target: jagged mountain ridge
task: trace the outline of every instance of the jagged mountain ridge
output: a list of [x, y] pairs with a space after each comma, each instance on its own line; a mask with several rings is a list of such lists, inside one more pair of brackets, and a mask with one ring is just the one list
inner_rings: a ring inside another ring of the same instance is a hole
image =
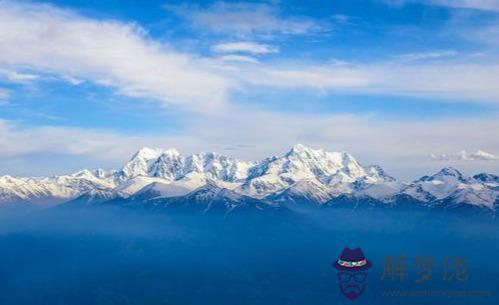
[[246, 198], [252, 198], [266, 204], [283, 204], [293, 202], [306, 202], [322, 205], [342, 196], [360, 199], [373, 200], [388, 204], [406, 195], [425, 205], [434, 205], [443, 202], [455, 204], [466, 204], [494, 209], [498, 200], [499, 188], [498, 176], [483, 173], [472, 177], [465, 177], [456, 169], [446, 168], [432, 176], [425, 176], [408, 184], [401, 183], [389, 175], [379, 166], [363, 166], [350, 154], [343, 152], [327, 152], [321, 149], [314, 149], [298, 144], [284, 155], [271, 157], [258, 162], [250, 162], [242, 161], [215, 153], [202, 153], [184, 156], [174, 149], [156, 149], [144, 148], [138, 151], [121, 169], [114, 171], [95, 170], [95, 171], [84, 170], [71, 175], [51, 177], [18, 177], [4, 176], [0, 177], [0, 203], [22, 202], [44, 205], [56, 204], [77, 199], [81, 202], [90, 203], [94, 200], [100, 202], [117, 198], [139, 201], [160, 200], [166, 198], [186, 197], [208, 185], [229, 191], [218, 194], [237, 194]]

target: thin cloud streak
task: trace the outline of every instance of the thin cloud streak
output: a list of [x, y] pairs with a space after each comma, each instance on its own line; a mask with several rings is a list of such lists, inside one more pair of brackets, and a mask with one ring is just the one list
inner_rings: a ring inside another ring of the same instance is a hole
[[459, 53], [458, 52], [451, 50], [439, 50], [437, 51], [426, 52], [414, 53], [404, 54], [395, 56], [394, 58], [401, 61], [408, 61], [406, 62], [415, 61], [437, 59], [455, 56]]
[[469, 153], [465, 150], [459, 151], [461, 152], [450, 154], [431, 154], [431, 158], [436, 161], [464, 161], [468, 162], [473, 161], [499, 161], [499, 156], [492, 153], [481, 150], [477, 150], [477, 151], [473, 153]]
[[248, 56], [240, 55], [224, 55], [216, 58], [222, 61], [233, 62], [258, 63], [260, 62], [256, 59], [256, 58]]
[[390, 5], [400, 6], [411, 3], [419, 3], [427, 5], [439, 6], [444, 7], [456, 9], [469, 9], [487, 11], [495, 12], [499, 12], [499, 2], [495, 0], [381, 0]]
[[496, 0], [427, 0], [428, 3], [435, 5], [445, 6], [449, 7], [460, 8], [473, 9], [499, 12], [499, 2]]
[[112, 21], [93, 20], [49, 5], [21, 4], [10, 2], [0, 2], [0, 68], [22, 66], [34, 71], [38, 70], [71, 79], [91, 80], [99, 84], [116, 88], [122, 94], [137, 97], [146, 97], [153, 98], [167, 105], [178, 105], [193, 109], [211, 109], [223, 106], [229, 86], [229, 81], [211, 72], [202, 58], [178, 52], [166, 45], [160, 44], [150, 39], [144, 29], [135, 24]]
[[8, 104], [10, 100], [11, 96], [10, 91], [6, 89], [2, 88], [0, 88], [0, 106]]
[[443, 62], [433, 63], [406, 63], [393, 61], [384, 63], [362, 64], [322, 65], [300, 64], [256, 66], [230, 70], [232, 78], [237, 78], [244, 84], [255, 86], [280, 89], [295, 88], [314, 90], [321, 92], [344, 92], [356, 94], [388, 94], [402, 96], [428, 97], [435, 98], [441, 102], [454, 101], [463, 101], [474, 103], [499, 104], [499, 88], [496, 83], [499, 78], [499, 65], [493, 64]]
[[302, 35], [321, 31], [325, 28], [312, 19], [303, 17], [283, 18], [277, 6], [261, 3], [227, 2], [216, 2], [205, 8], [186, 4], [180, 5], [165, 5], [164, 8], [170, 11], [185, 19], [197, 28], [211, 31], [215, 33], [226, 34], [243, 37], [248, 36], [271, 35], [277, 34], [288, 35]]
[[243, 41], [238, 42], [234, 42], [222, 43], [212, 46], [212, 50], [217, 53], [235, 53], [242, 52], [240, 53], [260, 54], [278, 53], [278, 48], [265, 44]]

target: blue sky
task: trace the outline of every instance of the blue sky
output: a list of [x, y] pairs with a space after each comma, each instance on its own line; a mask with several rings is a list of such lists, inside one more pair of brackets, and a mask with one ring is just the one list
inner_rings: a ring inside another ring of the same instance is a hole
[[[204, 1], [74, 1], [0, 1], [0, 139], [2, 143], [0, 174], [33, 175], [65, 173], [85, 167], [117, 167], [141, 146], [176, 147], [185, 153], [212, 150], [244, 159], [258, 159], [270, 154], [280, 154], [297, 142], [330, 150], [349, 151], [364, 164], [378, 163], [394, 174], [409, 179], [447, 165], [456, 166], [469, 173], [481, 171], [498, 172], [499, 158], [473, 158], [473, 152], [480, 150], [499, 156], [499, 53], [499, 2], [492, 0], [412, 0], [285, 1], [240, 2]], [[460, 160], [458, 153], [464, 149], [470, 154], [469, 160]]]

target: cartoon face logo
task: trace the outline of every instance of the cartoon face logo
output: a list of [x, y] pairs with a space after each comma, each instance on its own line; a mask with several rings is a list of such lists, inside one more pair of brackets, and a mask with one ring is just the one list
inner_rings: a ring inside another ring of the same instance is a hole
[[357, 298], [364, 292], [365, 288], [365, 280], [367, 276], [367, 273], [361, 272], [339, 272], [338, 275], [340, 291], [348, 298], [352, 300]]
[[352, 249], [345, 247], [341, 254], [339, 259], [333, 262], [332, 266], [338, 270], [337, 277], [338, 275], [339, 286], [340, 290], [348, 299], [353, 300], [359, 297], [365, 291], [367, 275], [366, 271], [373, 266], [371, 262], [365, 258], [363, 251], [359, 248]]

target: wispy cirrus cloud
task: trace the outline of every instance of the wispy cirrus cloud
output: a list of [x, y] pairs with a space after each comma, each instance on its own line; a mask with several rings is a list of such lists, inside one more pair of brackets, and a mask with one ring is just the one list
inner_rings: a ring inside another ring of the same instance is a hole
[[499, 2], [495, 0], [426, 0], [425, 2], [430, 4], [458, 8], [475, 9], [479, 10], [494, 11], [499, 12]]
[[[0, 119], [0, 141], [3, 143], [9, 143], [0, 152], [0, 159], [5, 160], [11, 158], [16, 158], [25, 156], [46, 154], [80, 156], [86, 155], [101, 160], [110, 161], [118, 158], [120, 163], [130, 157], [133, 152], [143, 146], [176, 146], [185, 149], [192, 138], [187, 135], [177, 137], [173, 136], [156, 136], [130, 135], [117, 132], [111, 129], [89, 128], [85, 128], [66, 126], [27, 126], [18, 122]], [[28, 168], [33, 165], [26, 164]]]
[[[153, 98], [167, 105], [178, 105], [195, 109], [212, 109], [224, 104], [229, 85], [229, 81], [212, 72], [202, 58], [189, 54], [179, 52], [170, 46], [156, 42], [149, 37], [144, 29], [136, 24], [92, 19], [49, 5], [18, 3], [3, 0], [0, 4], [0, 69], [14, 71], [18, 67], [27, 68], [32, 71], [40, 71], [71, 79], [86, 80], [116, 88], [119, 93], [131, 96]], [[26, 79], [26, 75], [9, 73], [8, 77]]]
[[381, 0], [384, 2], [393, 5], [398, 5], [398, 6], [410, 3], [418, 3], [437, 6], [453, 8], [464, 9], [469, 9], [486, 11], [499, 12], [499, 2], [495, 0]]
[[342, 92], [397, 95], [402, 96], [414, 96], [435, 98], [443, 102], [450, 101], [463, 101], [476, 103], [499, 104], [499, 88], [496, 83], [499, 78], [499, 65], [494, 63], [447, 61], [432, 63], [414, 61], [402, 62], [396, 60], [371, 63], [309, 64], [304, 63], [272, 64], [264, 66], [245, 67], [231, 70], [231, 76], [244, 84], [263, 87], [284, 89], [295, 88], [314, 90], [325, 93], [330, 92], [342, 93]]
[[0, 106], [3, 105], [8, 104], [10, 100], [10, 91], [6, 89], [0, 87]]
[[482, 150], [478, 150], [474, 153], [470, 153], [465, 150], [463, 150], [457, 153], [445, 154], [447, 153], [439, 154], [431, 154], [430, 156], [433, 160], [440, 161], [495, 161], [499, 160], [499, 156]]
[[240, 55], [233, 54], [229, 55], [225, 55], [217, 57], [217, 59], [223, 62], [232, 62], [251, 63], [259, 63], [258, 59], [255, 58], [250, 56]]
[[24, 83], [33, 81], [38, 79], [39, 75], [11, 70], [7, 69], [1, 69], [0, 67], [0, 78], [3, 78], [11, 82], [16, 83]]
[[438, 50], [436, 51], [422, 52], [416, 53], [412, 53], [397, 55], [394, 58], [398, 60], [405, 61], [416, 61], [427, 60], [445, 58], [455, 56], [459, 53], [453, 50]]
[[267, 44], [263, 44], [259, 43], [244, 41], [237, 42], [230, 42], [217, 44], [212, 47], [212, 50], [217, 53], [240, 53], [261, 54], [276, 53], [279, 51], [277, 47], [274, 47]]
[[195, 26], [201, 29], [207, 29], [213, 32], [239, 36], [264, 35], [282, 34], [287, 35], [301, 35], [324, 30], [324, 26], [320, 24], [315, 20], [305, 17], [284, 17], [277, 6], [264, 3], [236, 2], [216, 2], [207, 7], [194, 6], [186, 4], [180, 5], [165, 5], [164, 7], [168, 10], [187, 20]]

